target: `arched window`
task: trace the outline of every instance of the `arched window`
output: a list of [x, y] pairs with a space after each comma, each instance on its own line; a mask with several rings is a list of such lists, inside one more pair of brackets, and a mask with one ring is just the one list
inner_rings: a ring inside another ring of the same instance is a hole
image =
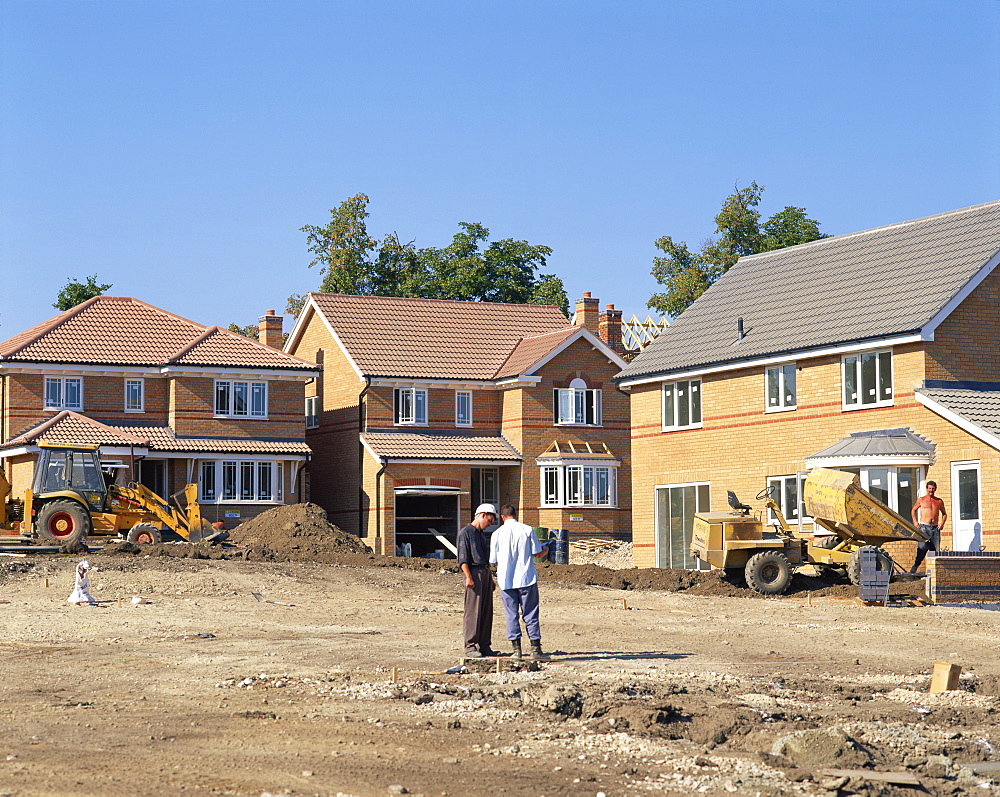
[[555, 388], [554, 393], [554, 417], [556, 425], [581, 425], [598, 426], [602, 425], [602, 398], [600, 389], [589, 389], [585, 381], [580, 378], [574, 378], [570, 383], [568, 388]]

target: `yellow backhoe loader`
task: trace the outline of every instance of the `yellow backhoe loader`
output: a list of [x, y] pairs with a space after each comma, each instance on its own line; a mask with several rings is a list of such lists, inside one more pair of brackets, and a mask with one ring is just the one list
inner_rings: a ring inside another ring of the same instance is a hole
[[32, 487], [24, 491], [23, 498], [11, 498], [11, 484], [0, 467], [0, 529], [7, 533], [63, 545], [85, 540], [89, 536], [123, 535], [131, 542], [155, 543], [161, 541], [164, 528], [191, 542], [216, 539], [226, 534], [218, 532], [202, 517], [197, 498], [197, 485], [189, 484], [171, 497], [173, 506], [142, 484], [117, 485], [113, 480], [113, 468], [102, 464], [98, 446], [39, 444], [39, 455], [35, 467]]
[[770, 487], [756, 495], [774, 515], [776, 523], [769, 527], [762, 518], [763, 511], [751, 514], [752, 508], [741, 503], [733, 492], [729, 491], [730, 512], [696, 513], [693, 524], [691, 554], [715, 568], [742, 569], [749, 587], [762, 594], [781, 594], [789, 588], [795, 567], [805, 564], [845, 568], [852, 583], [860, 582], [860, 551], [865, 548], [875, 548], [877, 570], [893, 570], [893, 560], [880, 546], [887, 542], [901, 540], [926, 541], [925, 536], [907, 520], [860, 487], [859, 478], [852, 473], [815, 467], [805, 480], [803, 496], [806, 514], [833, 535], [821, 541], [796, 535], [772, 497]]

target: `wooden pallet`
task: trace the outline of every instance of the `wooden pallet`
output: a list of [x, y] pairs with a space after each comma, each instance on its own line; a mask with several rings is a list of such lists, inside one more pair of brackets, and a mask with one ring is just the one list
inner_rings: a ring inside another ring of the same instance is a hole
[[598, 550], [617, 546], [617, 541], [594, 538], [589, 539], [573, 540], [569, 541], [569, 546], [588, 551]]

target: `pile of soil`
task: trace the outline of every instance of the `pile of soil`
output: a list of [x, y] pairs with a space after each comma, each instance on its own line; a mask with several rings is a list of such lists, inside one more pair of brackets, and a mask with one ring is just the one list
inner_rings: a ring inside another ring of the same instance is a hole
[[256, 552], [272, 552], [284, 561], [300, 561], [331, 562], [329, 557], [343, 554], [359, 554], [370, 553], [370, 549], [355, 536], [346, 532], [329, 522], [326, 511], [312, 502], [275, 507], [231, 530], [229, 540], [238, 546], [248, 548]]

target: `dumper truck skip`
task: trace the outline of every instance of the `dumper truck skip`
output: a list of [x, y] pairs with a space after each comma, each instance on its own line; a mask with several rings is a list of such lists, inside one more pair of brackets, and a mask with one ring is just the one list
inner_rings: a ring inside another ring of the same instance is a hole
[[[754, 512], [729, 492], [731, 511], [698, 513], [694, 517], [691, 550], [692, 555], [714, 567], [735, 571], [742, 569], [749, 587], [762, 594], [779, 594], [788, 590], [794, 569], [804, 564], [845, 568], [852, 584], [860, 581], [860, 550], [867, 547], [875, 548], [879, 570], [893, 570], [893, 559], [880, 547], [887, 542], [901, 540], [923, 541], [926, 537], [907, 520], [860, 487], [858, 476], [847, 472], [815, 467], [806, 478], [803, 495], [807, 515], [833, 535], [821, 539], [796, 533], [788, 523], [767, 488], [756, 496], [764, 503], [764, 509]], [[764, 523], [763, 514], [769, 508], [777, 520], [772, 526]]]

